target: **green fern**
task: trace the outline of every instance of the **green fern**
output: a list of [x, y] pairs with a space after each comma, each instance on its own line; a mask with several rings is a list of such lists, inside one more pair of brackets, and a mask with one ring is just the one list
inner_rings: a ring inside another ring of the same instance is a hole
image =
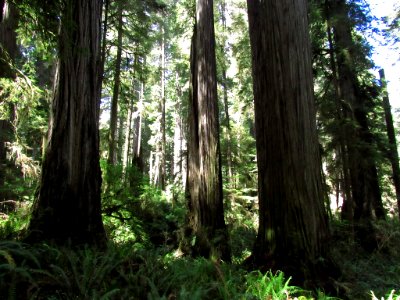
[[395, 290], [391, 290], [391, 292], [385, 297], [383, 297], [380, 299], [376, 297], [373, 291], [371, 291], [372, 300], [400, 300], [400, 294], [396, 294], [396, 291]]
[[14, 268], [16, 267], [16, 264], [14, 260], [10, 254], [10, 253], [2, 249], [0, 249], [0, 256], [3, 256], [6, 260], [8, 264]]
[[270, 298], [275, 299], [288, 299], [290, 294], [295, 293], [300, 291], [300, 289], [289, 285], [290, 279], [285, 280], [283, 272], [278, 272], [274, 274], [270, 271], [263, 275], [260, 271], [253, 271], [246, 276], [248, 287], [246, 293], [255, 297], [258, 299], [266, 299]]

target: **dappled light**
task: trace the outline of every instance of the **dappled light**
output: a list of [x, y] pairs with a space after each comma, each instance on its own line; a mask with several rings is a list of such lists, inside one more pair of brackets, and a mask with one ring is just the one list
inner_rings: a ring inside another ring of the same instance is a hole
[[372, 14], [367, 1], [349, 0], [181, 0], [77, 0], [61, 1], [1, 0], [0, 5], [0, 299], [255, 299], [288, 300], [347, 299], [400, 300], [400, 172], [398, 150], [399, 121], [393, 108], [391, 73], [378, 68], [373, 61], [371, 39], [379, 41], [380, 47], [399, 48], [398, 6], [379, 23]]

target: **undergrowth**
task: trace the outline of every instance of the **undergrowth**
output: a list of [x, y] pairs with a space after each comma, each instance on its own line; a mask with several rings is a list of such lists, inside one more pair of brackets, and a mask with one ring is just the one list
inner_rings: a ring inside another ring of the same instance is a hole
[[296, 296], [300, 299], [312, 299], [311, 294], [296, 287], [290, 286], [289, 279], [285, 279], [284, 274], [280, 272], [263, 274], [259, 272], [248, 273], [236, 265], [215, 262], [201, 258], [196, 259], [177, 257], [170, 253], [166, 253], [161, 249], [153, 249], [153, 251], [132, 251], [131, 244], [121, 245], [110, 244], [106, 252], [99, 252], [89, 248], [74, 250], [46, 245], [33, 247], [19, 242], [3, 241], [0, 245], [0, 293], [1, 299], [195, 299], [292, 299]]
[[[103, 194], [103, 219], [110, 242], [106, 250], [100, 251], [87, 247], [73, 249], [46, 244], [31, 246], [18, 241], [23, 234], [29, 221], [29, 207], [25, 206], [0, 221], [0, 299], [201, 299], [272, 299], [337, 299], [325, 295], [323, 291], [306, 291], [291, 284], [291, 278], [280, 272], [247, 271], [240, 266], [250, 254], [256, 234], [257, 209], [252, 192], [227, 190], [226, 220], [229, 228], [232, 250], [232, 264], [199, 258], [186, 257], [180, 250], [180, 233], [185, 221], [186, 206], [183, 192], [171, 186], [168, 190], [173, 190], [172, 196], [148, 185], [146, 179], [134, 170], [128, 170], [126, 183], [121, 185], [122, 169], [118, 165], [115, 169], [103, 170], [108, 179], [108, 185]], [[332, 252], [342, 270], [342, 277], [337, 279], [337, 285], [346, 299], [400, 300], [400, 223], [391, 220], [375, 224], [379, 242], [378, 250], [368, 254], [353, 240], [351, 226], [343, 222], [336, 221], [332, 223], [334, 240]]]
[[352, 239], [353, 234], [351, 226], [345, 222], [341, 221], [333, 222], [334, 242], [333, 252], [336, 260], [340, 266], [343, 275], [339, 280], [338, 285], [345, 292], [345, 296], [349, 299], [380, 299], [400, 300], [400, 223], [396, 220], [391, 219], [374, 223], [378, 242], [378, 248], [371, 253], [366, 251]]

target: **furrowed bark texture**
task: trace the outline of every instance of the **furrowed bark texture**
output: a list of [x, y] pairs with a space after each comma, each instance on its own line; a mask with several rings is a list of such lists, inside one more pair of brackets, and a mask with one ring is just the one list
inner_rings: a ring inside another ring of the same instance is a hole
[[[13, 63], [17, 52], [16, 32], [18, 20], [18, 15], [16, 9], [13, 4], [6, 1], [1, 1], [0, 6], [0, 78], [15, 79], [15, 74], [13, 69], [11, 68], [10, 63]], [[7, 175], [6, 176], [7, 170], [11, 167], [10, 162], [7, 158], [7, 150], [6, 143], [12, 142], [14, 133], [13, 122], [15, 118], [15, 111], [14, 113], [15, 105], [13, 104], [8, 104], [8, 115], [6, 119], [0, 119], [0, 201], [13, 196], [12, 191], [7, 191], [4, 189]], [[0, 103], [6, 100], [2, 97], [0, 97]], [[0, 93], [2, 88], [0, 85]]]
[[319, 150], [317, 138], [313, 90], [311, 59], [311, 49], [308, 31], [307, 14], [307, 4], [305, 0], [274, 0], [256, 1], [248, 0], [249, 25], [252, 55], [256, 132], [257, 156], [259, 184], [259, 230], [253, 254], [258, 263], [274, 269], [283, 270], [296, 277], [315, 277], [316, 265], [319, 258], [325, 256], [324, 245], [329, 235], [323, 200]]
[[40, 189], [35, 203], [27, 240], [34, 242], [44, 240], [52, 240], [59, 243], [88, 244], [104, 245], [106, 239], [101, 217], [101, 202], [100, 198], [101, 174], [99, 163], [99, 134], [98, 130], [99, 94], [101, 81], [98, 73], [101, 69], [100, 43], [101, 13], [101, 0], [68, 0], [65, 5], [61, 19], [61, 27], [59, 37], [59, 59], [55, 83], [50, 132], [50, 137], [43, 164]]
[[219, 134], [215, 47], [215, 39], [213, 17], [213, 1], [207, 0], [198, 0], [195, 33], [192, 41], [191, 64], [192, 77], [191, 82], [192, 87], [189, 112], [189, 116], [188, 167], [188, 177], [190, 218], [191, 226], [196, 236], [195, 252], [205, 257], [216, 256], [225, 260], [230, 260], [230, 252], [227, 240], [227, 231], [224, 219], [222, 185], [221, 162]]
[[17, 11], [14, 5], [8, 1], [4, 1], [3, 3], [0, 3], [0, 14], [1, 18], [0, 23], [0, 78], [14, 78], [15, 76], [14, 71], [10, 67], [9, 63], [14, 61], [17, 52], [16, 29], [17, 29], [18, 17]]

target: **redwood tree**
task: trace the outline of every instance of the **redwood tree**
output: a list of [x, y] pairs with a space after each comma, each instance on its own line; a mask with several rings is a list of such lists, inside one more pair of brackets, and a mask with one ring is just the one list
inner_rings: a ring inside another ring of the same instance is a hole
[[252, 57], [258, 173], [259, 211], [259, 230], [253, 253], [255, 263], [269, 268], [282, 270], [293, 276], [295, 280], [323, 280], [325, 272], [330, 261], [326, 252], [326, 243], [329, 237], [328, 224], [323, 202], [322, 183], [313, 96], [313, 87], [311, 57], [311, 49], [308, 28], [306, 0], [269, 0], [257, 1], [247, 0]]
[[379, 70], [380, 77], [380, 81], [383, 95], [383, 101], [382, 105], [384, 109], [386, 128], [388, 139], [389, 144], [388, 155], [392, 168], [392, 176], [393, 184], [395, 188], [397, 204], [399, 219], [400, 217], [400, 175], [399, 158], [397, 148], [396, 134], [393, 122], [393, 118], [391, 110], [391, 107], [387, 90], [387, 86], [384, 69]]
[[221, 160], [219, 136], [218, 106], [216, 72], [215, 41], [213, 6], [213, 0], [198, 0], [196, 7], [196, 21], [194, 34], [192, 42], [191, 61], [191, 91], [189, 107], [188, 169], [188, 189], [190, 216], [190, 224], [195, 236], [194, 253], [206, 257], [214, 256], [226, 260], [230, 260], [230, 250], [228, 244], [227, 230], [224, 219], [222, 185]]
[[[14, 71], [11, 67], [17, 53], [16, 29], [17, 27], [17, 12], [15, 6], [8, 1], [1, 1], [0, 4], [0, 78], [14, 79], [15, 75]], [[5, 200], [10, 196], [10, 193], [5, 191], [6, 171], [9, 167], [10, 163], [7, 159], [7, 150], [6, 143], [12, 141], [12, 137], [14, 133], [12, 124], [14, 117], [14, 105], [10, 103], [7, 108], [8, 116], [4, 119], [0, 119], [0, 201]], [[0, 96], [0, 103], [4, 101], [3, 96]], [[0, 85], [0, 94], [2, 89]]]
[[[334, 49], [337, 65], [338, 75], [339, 99], [344, 105], [343, 111], [346, 118], [353, 121], [355, 125], [351, 126], [347, 126], [345, 134], [347, 142], [347, 149], [349, 160], [349, 170], [351, 183], [352, 197], [354, 204], [354, 211], [352, 211], [353, 207], [353, 203], [345, 203], [343, 207], [347, 208], [341, 216], [350, 216], [350, 221], [353, 217], [356, 223], [367, 223], [375, 216], [380, 219], [385, 219], [385, 213], [383, 208], [377, 170], [373, 150], [373, 136], [371, 132], [368, 117], [367, 100], [361, 89], [355, 64], [358, 54], [356, 44], [353, 39], [352, 32], [354, 26], [349, 16], [349, 7], [345, 0], [326, 0], [328, 22], [332, 25], [333, 31]], [[373, 228], [368, 224], [368, 231]], [[363, 239], [364, 231], [361, 235], [361, 239]]]
[[118, 111], [118, 105], [120, 92], [121, 78], [120, 79], [121, 72], [122, 54], [122, 50], [123, 26], [123, 3], [120, 1], [116, 3], [117, 5], [117, 51], [115, 63], [114, 80], [113, 92], [111, 106], [110, 123], [109, 144], [108, 163], [111, 165], [115, 165], [117, 162], [117, 133]]
[[83, 243], [104, 245], [106, 239], [101, 217], [101, 203], [100, 199], [101, 173], [99, 163], [99, 140], [98, 123], [100, 88], [101, 81], [98, 73], [101, 69], [100, 42], [101, 14], [102, 0], [69, 0], [64, 3], [61, 14], [61, 23], [58, 38], [58, 62], [52, 107], [52, 116], [50, 124], [50, 136], [43, 163], [40, 186], [34, 206], [27, 240], [33, 242], [44, 240], [50, 240], [60, 243], [82, 244]]

